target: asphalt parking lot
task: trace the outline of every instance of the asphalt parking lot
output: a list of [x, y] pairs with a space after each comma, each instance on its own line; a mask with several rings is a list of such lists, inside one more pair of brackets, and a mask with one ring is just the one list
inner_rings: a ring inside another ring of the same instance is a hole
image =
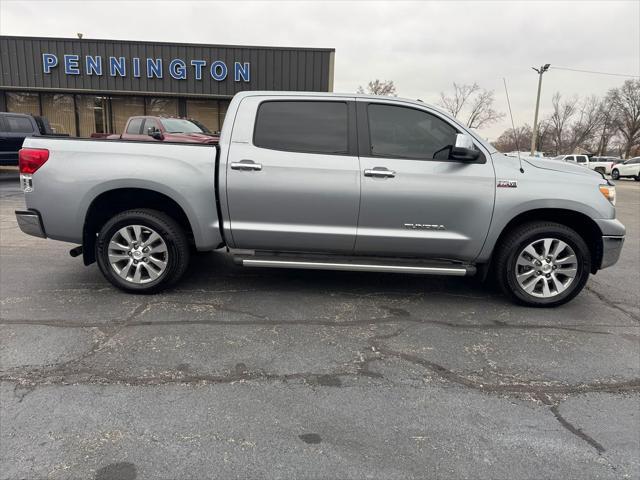
[[534, 478], [640, 478], [640, 182], [618, 181], [618, 214], [629, 232], [620, 263], [591, 277], [587, 289], [570, 304], [550, 311], [517, 307], [475, 280], [401, 275], [255, 269], [242, 269], [220, 254], [197, 255], [186, 278], [176, 289], [156, 296], [131, 296], [112, 289], [94, 265], [87, 268], [67, 254], [71, 245], [25, 236], [17, 228], [13, 211], [24, 206], [15, 174], [3, 174], [0, 180], [0, 400], [0, 478], [156, 479], [249, 478], [485, 478], [489, 479]]

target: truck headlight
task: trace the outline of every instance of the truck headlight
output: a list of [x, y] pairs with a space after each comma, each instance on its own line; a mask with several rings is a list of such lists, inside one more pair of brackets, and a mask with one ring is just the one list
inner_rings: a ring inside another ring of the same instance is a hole
[[615, 186], [607, 185], [600, 185], [599, 188], [600, 191], [604, 196], [611, 204], [615, 206], [616, 202], [616, 191]]

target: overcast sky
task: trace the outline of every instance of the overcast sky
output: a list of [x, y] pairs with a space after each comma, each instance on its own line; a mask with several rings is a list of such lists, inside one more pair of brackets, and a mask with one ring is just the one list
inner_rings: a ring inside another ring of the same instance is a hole
[[[395, 80], [399, 96], [422, 99], [429, 103], [436, 103], [440, 91], [451, 89], [451, 82], [476, 83], [485, 88], [495, 90], [497, 109], [507, 112], [502, 77], [507, 79], [516, 125], [532, 122], [538, 76], [529, 67], [551, 62], [552, 66], [635, 75], [640, 75], [640, 1], [493, 1], [424, 1], [404, 2], [394, 1], [314, 2], [292, 1], [225, 2], [211, 1], [60, 1], [50, 0], [30, 1], [0, 0], [0, 33], [7, 35], [74, 37], [80, 31], [87, 38], [278, 46], [327, 47], [336, 48], [335, 91], [350, 92], [374, 78]], [[541, 107], [542, 115], [549, 111], [552, 94], [557, 91], [567, 96], [601, 94], [623, 82], [626, 78], [556, 70], [551, 69], [544, 77]], [[491, 139], [510, 126], [507, 116], [504, 121], [482, 131], [483, 135]]]

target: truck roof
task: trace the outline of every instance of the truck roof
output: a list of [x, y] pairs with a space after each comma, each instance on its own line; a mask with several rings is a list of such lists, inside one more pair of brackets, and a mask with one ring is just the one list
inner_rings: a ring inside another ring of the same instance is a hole
[[304, 91], [244, 91], [236, 94], [236, 97], [242, 98], [252, 96], [282, 96], [295, 97], [293, 96], [306, 97], [311, 96], [316, 97], [355, 98], [359, 98], [375, 100], [390, 100], [396, 102], [407, 103], [422, 106], [427, 106], [446, 114], [446, 112], [443, 112], [438, 108], [432, 105], [416, 99], [410, 99], [401, 97], [389, 96], [370, 95], [366, 94], [350, 93], [324, 92]]

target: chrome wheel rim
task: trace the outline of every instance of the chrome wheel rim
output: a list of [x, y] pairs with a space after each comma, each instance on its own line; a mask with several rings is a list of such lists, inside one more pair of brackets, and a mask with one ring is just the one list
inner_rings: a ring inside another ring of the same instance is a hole
[[168, 262], [168, 251], [166, 243], [158, 233], [149, 227], [141, 225], [128, 225], [115, 232], [109, 242], [108, 251], [108, 256], [111, 267], [121, 279], [136, 284], [143, 284], [151, 282], [160, 277], [166, 270]]
[[573, 282], [577, 274], [578, 260], [574, 251], [567, 243], [555, 238], [544, 238], [535, 241], [526, 246], [520, 253], [517, 258], [515, 269], [516, 278], [519, 285], [526, 293], [532, 296], [542, 298], [550, 298], [565, 292]]

